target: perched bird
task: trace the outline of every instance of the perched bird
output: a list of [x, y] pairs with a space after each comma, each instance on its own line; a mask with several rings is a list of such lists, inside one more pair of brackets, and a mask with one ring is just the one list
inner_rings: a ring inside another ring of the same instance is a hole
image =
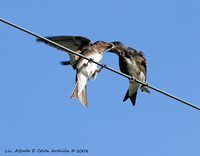
[[[81, 36], [53, 36], [51, 37], [46, 37], [46, 38], [63, 46], [78, 53], [82, 54], [84, 50], [88, 47], [89, 47], [94, 43], [91, 40], [85, 37]], [[76, 69], [76, 65], [77, 61], [79, 58], [79, 56], [73, 54], [68, 52], [66, 49], [66, 51], [46, 41], [41, 39], [37, 39], [38, 42], [43, 42], [60, 50], [67, 52], [69, 55], [70, 60], [68, 61], [62, 61], [61, 64], [64, 65], [70, 65], [74, 68], [72, 69]]]
[[136, 101], [137, 92], [140, 87], [142, 90], [147, 92], [150, 93], [150, 92], [146, 86], [142, 86], [142, 85], [134, 81], [135, 78], [143, 82], [146, 82], [147, 62], [145, 57], [143, 53], [142, 52], [137, 50], [130, 47], [125, 46], [123, 43], [119, 42], [110, 42], [114, 45], [109, 51], [109, 52], [117, 54], [119, 58], [119, 65], [121, 72], [133, 77], [133, 80], [130, 80], [129, 87], [127, 92], [123, 100], [124, 101], [126, 101], [129, 97], [131, 101], [133, 106], [135, 105]]
[[[97, 68], [97, 64], [94, 63], [78, 56], [70, 53], [66, 50], [66, 51], [69, 55], [70, 59], [71, 60], [62, 62], [63, 65], [71, 65], [76, 71], [76, 83], [72, 93], [71, 98], [78, 98], [83, 105], [87, 107], [88, 106], [87, 93], [87, 81], [91, 78], [95, 78], [98, 72], [101, 70]], [[57, 43], [72, 50], [85, 56], [88, 58], [97, 62], [100, 62], [104, 51], [110, 49], [108, 48], [112, 48], [113, 44], [112, 43], [108, 43], [104, 41], [97, 41], [93, 43], [92, 41], [85, 37], [79, 36], [57, 36], [53, 37], [48, 37], [46, 38]], [[41, 39], [36, 40], [40, 41], [50, 45], [59, 49], [61, 49], [60, 48], [49, 43]]]

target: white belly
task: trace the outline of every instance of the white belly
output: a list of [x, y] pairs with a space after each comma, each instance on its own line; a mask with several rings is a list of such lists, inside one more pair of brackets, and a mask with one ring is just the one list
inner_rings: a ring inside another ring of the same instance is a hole
[[[84, 59], [82, 59], [78, 62], [77, 66], [77, 70], [78, 70], [77, 74], [78, 84], [78, 95], [80, 95], [80, 94], [85, 87], [87, 83], [88, 79], [89, 79], [93, 76], [95, 72], [98, 68], [97, 69], [97, 64], [90, 62], [88, 64], [88, 60]], [[98, 62], [102, 59], [102, 55], [98, 54], [100, 53], [95, 53], [95, 54], [88, 56], [88, 58], [92, 58], [94, 61]]]
[[[96, 64], [92, 62], [89, 62], [88, 64], [88, 60], [84, 59], [81, 59], [79, 63], [78, 62], [77, 67], [78, 71], [84, 64], [87, 64], [87, 66], [83, 67], [83, 69], [79, 72], [89, 78], [91, 78], [91, 77], [95, 72], [98, 68], [97, 69], [97, 64]], [[95, 53], [94, 55], [94, 53], [91, 55], [87, 57], [90, 58], [97, 62], [100, 62], [102, 58], [102, 55], [98, 53]]]

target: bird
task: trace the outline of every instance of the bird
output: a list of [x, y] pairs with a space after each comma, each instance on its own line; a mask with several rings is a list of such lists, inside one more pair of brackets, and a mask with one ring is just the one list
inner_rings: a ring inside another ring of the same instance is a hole
[[[74, 54], [69, 53], [66, 49], [66, 51], [69, 55], [70, 60], [61, 62], [64, 65], [71, 65], [76, 72], [76, 83], [74, 88], [72, 92], [71, 98], [75, 98], [79, 99], [82, 104], [86, 107], [88, 107], [87, 90], [87, 83], [90, 78], [95, 79], [97, 74], [102, 70], [97, 68], [97, 64], [92, 62], [93, 61], [98, 62], [98, 64], [101, 60], [103, 55], [103, 52], [112, 48], [113, 44], [108, 42], [103, 41], [99, 41], [93, 42], [89, 39], [85, 37], [81, 36], [54, 36], [52, 37], [46, 37], [46, 38], [59, 44], [87, 57], [87, 58], [91, 60], [87, 60], [78, 56]], [[58, 49], [60, 49], [59, 47], [55, 46], [52, 44], [41, 39], [37, 39], [38, 40], [36, 41], [43, 42]]]
[[[83, 58], [80, 58], [77, 63], [76, 68], [77, 73], [76, 74], [76, 83], [74, 89], [72, 93], [71, 98], [78, 98], [83, 105], [87, 107], [88, 107], [87, 92], [87, 82], [90, 78], [95, 79], [97, 74], [98, 73], [102, 70], [97, 68], [97, 64], [87, 60]], [[104, 51], [110, 48], [112, 48], [113, 45], [104, 41], [98, 41], [96, 42], [84, 50], [83, 55], [92, 60], [99, 62], [101, 61], [102, 57]]]
[[147, 93], [151, 93], [150, 92], [147, 87], [135, 82], [135, 79], [137, 79], [143, 82], [146, 82], [147, 68], [147, 61], [145, 57], [143, 52], [130, 47], [128, 47], [121, 42], [117, 41], [113, 41], [115, 42], [109, 42], [113, 44], [113, 46], [108, 52], [114, 53], [118, 55], [119, 61], [119, 67], [121, 72], [133, 77], [133, 79], [131, 80], [129, 80], [129, 87], [124, 97], [123, 101], [125, 101], [128, 99], [130, 99], [132, 103], [133, 106], [135, 106], [138, 89], [141, 88], [142, 91], [146, 91]]

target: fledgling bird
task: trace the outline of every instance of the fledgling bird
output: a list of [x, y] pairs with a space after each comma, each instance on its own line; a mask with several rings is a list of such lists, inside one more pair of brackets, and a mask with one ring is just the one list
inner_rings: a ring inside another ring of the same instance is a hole
[[[101, 70], [97, 68], [97, 64], [94, 63], [83, 58], [81, 58], [77, 61], [76, 68], [77, 72], [76, 77], [76, 83], [74, 89], [72, 93], [71, 98], [78, 98], [86, 107], [88, 106], [87, 93], [87, 81], [91, 78], [95, 78], [97, 73]], [[104, 51], [110, 48], [112, 48], [113, 44], [102, 41], [98, 41], [88, 47], [83, 51], [83, 55], [97, 62], [100, 62]]]
[[[114, 45], [109, 51], [109, 52], [117, 54], [119, 58], [119, 65], [121, 72], [122, 72], [133, 77], [133, 79], [135, 78], [143, 82], [146, 82], [147, 64], [146, 58], [142, 52], [137, 50], [130, 47], [125, 46], [123, 43], [119, 42], [110, 42]], [[126, 101], [129, 97], [131, 101], [133, 106], [135, 106], [137, 93], [138, 89], [141, 88], [141, 90], [150, 93], [150, 92], [146, 86], [142, 86], [142, 85], [138, 83], [133, 80], [130, 80], [129, 87], [123, 101]]]
[[[61, 62], [64, 65], [71, 65], [76, 71], [76, 83], [72, 93], [71, 98], [78, 98], [83, 105], [87, 107], [88, 106], [87, 93], [87, 81], [91, 78], [95, 78], [98, 72], [101, 70], [97, 68], [97, 64], [96, 64], [91, 61], [89, 61], [74, 54], [69, 53], [70, 52], [64, 50], [64, 51], [68, 53], [70, 60]], [[85, 37], [79, 36], [55, 36], [53, 37], [46, 37], [46, 38], [59, 44], [70, 49], [87, 57], [88, 58], [93, 60], [97, 62], [100, 62], [104, 51], [110, 48], [112, 48], [112, 43], [108, 43], [104, 41], [97, 41], [93, 43], [91, 40]], [[37, 41], [43, 42], [60, 50], [63, 50], [56, 46], [52, 45], [52, 44], [41, 39], [37, 39]]]

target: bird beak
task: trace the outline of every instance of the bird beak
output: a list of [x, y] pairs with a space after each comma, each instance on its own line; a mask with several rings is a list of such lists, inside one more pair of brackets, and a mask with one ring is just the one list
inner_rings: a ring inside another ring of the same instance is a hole
[[112, 50], [114, 50], [115, 46], [112, 42], [109, 43], [110, 45], [107, 52], [116, 53]]
[[109, 47], [108, 45], [107, 50], [109, 50], [113, 48], [115, 46], [111, 43], [109, 43]]

